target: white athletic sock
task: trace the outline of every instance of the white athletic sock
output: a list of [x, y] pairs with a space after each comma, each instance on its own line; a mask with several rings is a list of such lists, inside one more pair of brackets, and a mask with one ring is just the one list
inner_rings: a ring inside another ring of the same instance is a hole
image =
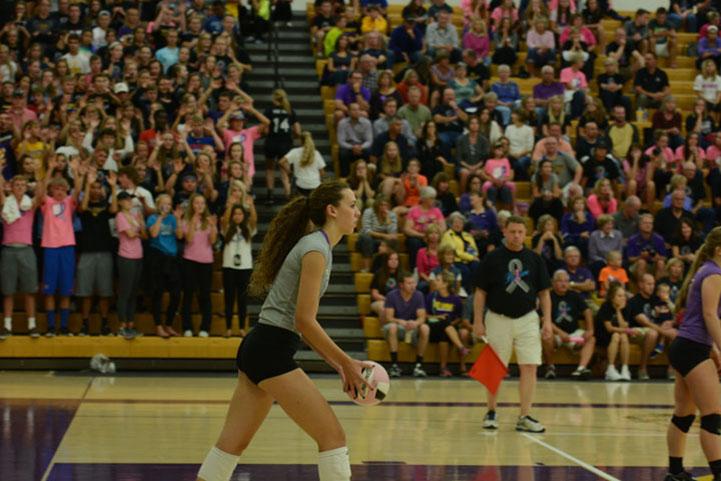
[[240, 457], [225, 452], [214, 446], [209, 452], [204, 461], [198, 473], [198, 477], [206, 481], [229, 481]]
[[34, 329], [36, 326], [36, 321], [35, 317], [28, 317], [28, 329]]
[[4, 320], [4, 327], [8, 330], [12, 330], [12, 318], [10, 317], [5, 317]]
[[351, 478], [351, 470], [347, 446], [319, 453], [319, 460], [318, 464], [319, 476], [319, 481], [349, 481]]

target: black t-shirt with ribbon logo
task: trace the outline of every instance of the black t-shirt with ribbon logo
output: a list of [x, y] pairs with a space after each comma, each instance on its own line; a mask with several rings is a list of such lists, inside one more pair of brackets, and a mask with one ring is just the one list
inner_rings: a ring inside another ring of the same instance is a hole
[[552, 290], [551, 295], [552, 309], [551, 313], [552, 317], [552, 322], [560, 329], [568, 334], [572, 333], [579, 328], [579, 321], [583, 319], [583, 315], [588, 307], [581, 297], [577, 292], [569, 290], [565, 295], [561, 296]]
[[504, 246], [491, 252], [485, 256], [477, 272], [475, 283], [476, 287], [485, 291], [487, 295], [486, 302], [488, 309], [496, 313], [507, 317], [516, 318], [521, 317], [537, 308], [538, 292], [550, 288], [550, 279], [544, 262], [538, 254], [524, 247], [521, 251], [511, 251]]

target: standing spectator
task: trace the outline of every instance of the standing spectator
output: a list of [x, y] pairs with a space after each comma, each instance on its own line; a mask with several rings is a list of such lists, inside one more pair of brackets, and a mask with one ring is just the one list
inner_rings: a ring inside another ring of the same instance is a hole
[[452, 343], [459, 353], [459, 357], [462, 361], [469, 351], [462, 343], [457, 328], [461, 323], [463, 311], [462, 299], [457, 295], [455, 288], [455, 277], [449, 273], [445, 273], [436, 279], [436, 290], [428, 294], [426, 301], [427, 322], [429, 326], [429, 342], [439, 342], [439, 358], [440, 364], [439, 375], [445, 378], [452, 377], [452, 373], [448, 368], [449, 343]]
[[234, 309], [237, 305], [239, 325], [241, 330], [241, 335], [246, 335], [244, 330], [247, 308], [247, 291], [253, 266], [251, 238], [257, 233], [257, 214], [251, 196], [247, 196], [248, 206], [237, 204], [227, 211], [222, 220], [223, 238], [224, 243], [222, 267], [226, 330], [225, 338], [232, 336], [231, 328]]
[[132, 195], [125, 192], [120, 192], [117, 197], [118, 209], [115, 220], [119, 239], [118, 262], [118, 271], [119, 275], [117, 308], [120, 325], [119, 334], [129, 341], [140, 335], [134, 327], [134, 322], [136, 307], [136, 301], [139, 291], [142, 277], [143, 257], [143, 248], [142, 241], [147, 239], [147, 232], [143, 216], [132, 212]]
[[[254, 143], [263, 136], [267, 130], [270, 124], [270, 120], [254, 108], [251, 99], [245, 95], [245, 103], [240, 105], [240, 110], [233, 112], [233, 109], [229, 109], [227, 113], [219, 119], [217, 127], [222, 136], [227, 153], [233, 143], [240, 142], [243, 147], [243, 160], [248, 166], [248, 175], [251, 180], [255, 174], [254, 151]], [[261, 124], [250, 127], [244, 128], [245, 117], [244, 111], [254, 116]]]
[[27, 178], [20, 176], [15, 176], [9, 181], [10, 193], [6, 197], [4, 180], [0, 178], [0, 204], [2, 208], [2, 221], [3, 231], [1, 263], [2, 267], [2, 285], [4, 316], [3, 323], [0, 327], [0, 341], [5, 339], [12, 334], [12, 318], [15, 294], [24, 294], [25, 308], [28, 319], [28, 331], [30, 336], [34, 338], [40, 337], [36, 323], [35, 312], [36, 295], [38, 288], [37, 262], [32, 239], [33, 224], [37, 204], [27, 194]]
[[[72, 196], [68, 194], [69, 188], [68, 182], [62, 177], [51, 178], [47, 176], [36, 193], [43, 218], [43, 225], [41, 245], [43, 249], [43, 278], [42, 283], [48, 322], [47, 336], [51, 337], [55, 335], [56, 325], [56, 294], [59, 298], [59, 308], [61, 334], [69, 335], [68, 326], [70, 310], [70, 297], [73, 292], [75, 277], [75, 238], [73, 224], [73, 216], [75, 212], [80, 189], [75, 189]], [[56, 166], [55, 160], [51, 159], [48, 164], [49, 170], [54, 170]]]
[[[628, 366], [630, 354], [628, 334], [630, 327], [628, 322], [630, 318], [627, 306], [627, 298], [625, 289], [621, 283], [612, 283], [609, 288], [605, 299], [596, 316], [596, 333], [597, 345], [607, 349], [608, 366], [605, 373], [605, 380], [610, 381], [631, 381], [631, 376]], [[616, 366], [616, 361], [620, 350], [621, 370], [620, 373]]]
[[[275, 185], [275, 163], [284, 155], [293, 148], [293, 137], [300, 137], [301, 128], [295, 113], [290, 104], [287, 93], [282, 89], [276, 89], [272, 95], [272, 105], [264, 111], [264, 115], [269, 121], [268, 134], [265, 140], [265, 145], [264, 149], [266, 162], [266, 183], [267, 193], [266, 204], [274, 203], [272, 191]], [[284, 187], [290, 184], [286, 172], [281, 169], [281, 177]]]
[[[166, 194], [160, 194], [156, 200], [157, 212], [148, 217], [147, 222], [149, 237], [147, 256], [150, 273], [150, 281], [152, 301], [152, 310], [157, 335], [162, 338], [175, 337], [179, 335], [174, 329], [173, 325], [180, 301], [181, 287], [180, 264], [177, 257], [178, 251], [177, 233], [179, 221], [182, 217], [183, 209], [180, 205], [172, 213], [172, 198]], [[166, 290], [169, 296], [165, 319], [161, 318], [162, 296]]]
[[[507, 222], [504, 233], [506, 243], [486, 256], [475, 280], [474, 310], [474, 334], [480, 338], [487, 334], [488, 341], [505, 365], [509, 363], [514, 348], [520, 371], [520, 414], [515, 430], [538, 433], [545, 431], [545, 426], [530, 416], [537, 373], [537, 367], [542, 361], [541, 338], [550, 339], [553, 334], [551, 316], [550, 281], [545, 265], [539, 256], [523, 246], [527, 230], [523, 218], [512, 216]], [[498, 429], [498, 423], [496, 414], [497, 396], [488, 392], [488, 412], [484, 418], [483, 427], [487, 429]], [[542, 312], [542, 336], [538, 328], [540, 319], [536, 310], [539, 302]]]
[[111, 334], [108, 319], [110, 301], [114, 294], [113, 287], [113, 254], [115, 243], [110, 228], [110, 221], [114, 219], [118, 209], [117, 188], [117, 178], [114, 174], [108, 175], [107, 182], [110, 187], [110, 203], [103, 183], [98, 177], [96, 170], [91, 169], [85, 179], [83, 198], [78, 210], [79, 218], [83, 228], [78, 234], [77, 239], [79, 258], [77, 269], [77, 282], [75, 295], [81, 299], [82, 333], [88, 332], [90, 314], [93, 295], [98, 295], [98, 306], [101, 317], [101, 334], [106, 335]]
[[215, 216], [210, 214], [205, 198], [199, 194], [194, 194], [190, 197], [183, 219], [178, 228], [178, 237], [185, 240], [182, 264], [183, 286], [183, 328], [185, 337], [192, 337], [191, 311], [193, 295], [197, 295], [198, 301], [202, 316], [199, 337], [208, 337], [211, 319], [211, 305], [210, 292], [212, 284], [213, 246], [217, 239], [217, 220]]
[[[305, 130], [301, 135], [302, 146], [289, 151], [280, 161], [282, 168], [289, 172], [292, 168], [295, 179], [295, 185], [297, 190], [301, 195], [308, 196], [316, 188], [320, 185], [323, 174], [323, 170], [326, 165], [322, 155], [315, 149], [315, 145], [311, 133]], [[286, 198], [290, 196], [290, 185], [284, 186]]]
[[661, 104], [662, 99], [668, 96], [670, 92], [670, 85], [666, 72], [657, 67], [657, 57], [655, 53], [649, 52], [644, 55], [644, 60], [645, 66], [636, 72], [634, 80], [634, 88], [637, 95], [637, 106], [642, 109], [659, 108]]
[[[588, 379], [591, 375], [591, 371], [588, 366], [594, 353], [595, 344], [594, 329], [594, 321], [592, 312], [580, 295], [569, 288], [569, 274], [564, 270], [556, 270], [552, 278], [551, 303], [551, 316], [553, 323], [553, 336], [549, 339], [543, 339], [543, 349], [547, 367], [545, 374], [545, 379], [552, 379], [556, 377], [556, 371], [553, 362], [553, 356], [558, 347], [565, 347], [580, 357], [578, 365], [571, 375], [572, 379]], [[579, 321], [585, 321], [585, 328], [579, 327]]]
[[423, 358], [429, 340], [430, 328], [426, 322], [427, 316], [424, 299], [422, 293], [416, 289], [416, 282], [412, 274], [404, 273], [399, 276], [400, 286], [387, 294], [385, 301], [385, 323], [383, 327], [384, 334], [389, 345], [392, 365], [389, 370], [390, 377], [400, 377], [402, 372], [397, 362], [398, 343], [400, 339], [416, 345], [416, 357], [413, 372], [414, 377], [426, 377], [426, 373], [422, 366]]

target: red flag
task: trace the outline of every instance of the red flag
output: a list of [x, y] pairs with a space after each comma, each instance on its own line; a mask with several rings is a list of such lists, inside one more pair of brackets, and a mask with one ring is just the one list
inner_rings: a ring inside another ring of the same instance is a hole
[[469, 372], [470, 377], [475, 379], [485, 386], [491, 393], [495, 395], [499, 387], [502, 380], [506, 377], [508, 369], [490, 344], [486, 344]]

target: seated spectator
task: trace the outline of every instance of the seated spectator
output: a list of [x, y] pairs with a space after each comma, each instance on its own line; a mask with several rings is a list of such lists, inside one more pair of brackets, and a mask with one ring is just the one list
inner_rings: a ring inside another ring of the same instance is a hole
[[560, 228], [564, 246], [576, 246], [586, 259], [588, 252], [588, 244], [591, 234], [595, 227], [595, 218], [586, 208], [586, 200], [581, 196], [576, 196], [569, 199], [568, 204], [568, 212], [563, 215]]
[[628, 301], [629, 323], [633, 330], [633, 335], [629, 334], [629, 341], [637, 344], [641, 344], [642, 349], [638, 372], [638, 380], [648, 380], [649, 378], [647, 367], [648, 362], [658, 342], [660, 333], [660, 325], [655, 324], [653, 315], [654, 309], [659, 303], [655, 295], [655, 280], [653, 275], [646, 273], [638, 279], [638, 293]]
[[652, 117], [652, 128], [655, 130], [660, 130], [664, 132], [668, 135], [670, 148], [675, 149], [683, 144], [683, 138], [681, 137], [682, 117], [680, 110], [676, 106], [676, 102], [674, 96], [668, 96], [663, 99], [661, 103], [661, 107], [655, 111]]
[[669, 146], [669, 137], [664, 131], [654, 131], [654, 144], [649, 147], [644, 153], [651, 158], [652, 162], [648, 167], [653, 170], [652, 178], [655, 184], [657, 196], [665, 192], [672, 178], [679, 170], [680, 164], [676, 159], [674, 151]]
[[645, 199], [646, 203], [650, 205], [653, 203], [656, 197], [656, 191], [655, 184], [653, 180], [654, 168], [651, 164], [651, 160], [642, 150], [637, 144], [631, 147], [627, 157], [623, 162], [625, 178], [626, 178], [626, 193], [629, 197], [637, 195]]
[[460, 61], [461, 52], [458, 34], [455, 27], [451, 22], [451, 16], [446, 12], [439, 12], [437, 22], [432, 23], [427, 27], [424, 40], [428, 54], [432, 57], [436, 57], [437, 53], [443, 52], [449, 56], [452, 63]]
[[508, 158], [504, 156], [504, 148], [502, 143], [497, 141], [493, 148], [493, 154], [486, 160], [480, 173], [481, 178], [484, 179], [483, 190], [490, 204], [495, 206], [497, 200], [507, 206], [514, 206], [515, 190], [516, 186], [513, 181], [514, 173]]
[[416, 289], [416, 282], [412, 274], [404, 273], [399, 276], [400, 283], [398, 288], [390, 291], [385, 299], [384, 308], [385, 312], [383, 330], [389, 345], [392, 365], [389, 370], [389, 376], [398, 378], [402, 375], [397, 356], [399, 339], [416, 345], [416, 358], [413, 373], [414, 377], [426, 377], [426, 373], [422, 367], [423, 357], [429, 340], [430, 328], [426, 322], [427, 318], [423, 296], [421, 292]]
[[[563, 96], [557, 96], [549, 99], [547, 108], [542, 114], [539, 119], [541, 137], [551, 136], [551, 126], [555, 124], [559, 126], [557, 138], [562, 139], [564, 143], [568, 145], [568, 150], [563, 150], [568, 154], [572, 150], [570, 144], [565, 140], [566, 133], [571, 122], [571, 117], [567, 115]], [[543, 150], [537, 145], [536, 150]], [[563, 144], [559, 140], [559, 145]]]
[[349, 38], [345, 35], [341, 35], [337, 40], [334, 50], [328, 58], [327, 71], [330, 76], [330, 84], [334, 86], [347, 84], [348, 77], [356, 68], [357, 58], [349, 51], [350, 45]]
[[366, 207], [371, 207], [374, 203], [378, 186], [373, 173], [369, 170], [366, 160], [359, 159], [352, 164], [350, 169], [350, 173], [346, 181], [355, 194], [357, 204], [360, 210], [364, 211]]
[[404, 230], [406, 237], [406, 243], [412, 268], [415, 268], [415, 262], [418, 250], [424, 246], [424, 240], [425, 231], [428, 226], [433, 224], [437, 225], [442, 234], [446, 229], [445, 220], [442, 213], [435, 205], [436, 191], [431, 187], [424, 187], [420, 192], [421, 199], [420, 203], [409, 210], [406, 219]]
[[622, 93], [627, 80], [619, 71], [618, 62], [614, 59], [609, 57], [604, 60], [604, 72], [597, 76], [597, 80], [599, 91], [599, 96], [605, 109], [610, 112], [615, 106], [620, 105], [624, 107], [627, 114], [632, 112], [631, 100]]
[[437, 127], [434, 121], [430, 120], [424, 123], [419, 139], [416, 145], [418, 157], [421, 163], [421, 171], [429, 177], [433, 177], [444, 170], [446, 166], [451, 165], [448, 160], [448, 152], [443, 147], [438, 136]]
[[[671, 297], [671, 286], [666, 283], [658, 283], [656, 286], [656, 301], [653, 307], [653, 319], [654, 327], [657, 328], [659, 339], [651, 354], [650, 359], [663, 353], [665, 347], [671, 343], [678, 333], [677, 329], [678, 325], [675, 320], [675, 307]], [[667, 366], [667, 379], [675, 379], [673, 367]]]
[[373, 142], [372, 124], [366, 117], [362, 116], [362, 112], [359, 104], [354, 102], [349, 105], [348, 117], [344, 118], [338, 123], [337, 130], [337, 139], [339, 146], [339, 154], [340, 172], [341, 176], [347, 176], [350, 170], [350, 165], [354, 160], [361, 159], [368, 159]]
[[[290, 150], [280, 161], [280, 165], [288, 172], [292, 170], [295, 180], [295, 186], [298, 193], [304, 196], [309, 196], [312, 191], [320, 185], [324, 173], [324, 169], [326, 165], [322, 155], [316, 150], [312, 135], [309, 131], [303, 131], [301, 135], [302, 146]], [[290, 191], [285, 192], [286, 197], [290, 197]]]
[[375, 5], [369, 5], [367, 8], [361, 21], [361, 27], [360, 29], [361, 33], [366, 34], [372, 32], [384, 34], [388, 31], [388, 22], [379, 7]]
[[700, 172], [708, 168], [706, 164], [706, 155], [704, 150], [700, 144], [700, 135], [695, 132], [691, 131], [687, 133], [685, 144], [678, 146], [675, 150], [675, 154], [677, 161], [682, 165], [686, 162], [691, 162]]
[[[543, 340], [543, 351], [547, 367], [544, 378], [549, 379], [556, 378], [556, 371], [553, 362], [553, 356], [556, 350], [563, 346], [579, 357], [578, 365], [571, 375], [571, 379], [588, 379], [591, 375], [591, 371], [588, 366], [594, 353], [595, 344], [593, 315], [591, 310], [578, 293], [569, 288], [570, 280], [568, 273], [564, 270], [558, 270], [553, 273], [551, 295], [551, 312], [553, 324], [553, 337]], [[580, 321], [585, 321], [585, 328], [579, 327]]]
[[464, 346], [460, 338], [457, 328], [461, 323], [463, 311], [462, 299], [457, 295], [455, 288], [455, 277], [449, 273], [445, 273], [436, 279], [436, 289], [427, 295], [426, 302], [427, 321], [430, 328], [429, 342], [439, 342], [439, 375], [444, 378], [453, 377], [452, 373], [447, 367], [450, 342], [457, 349], [461, 360], [469, 353], [469, 349]]
[[409, 124], [412, 134], [413, 139], [420, 139], [423, 127], [426, 123], [432, 120], [431, 110], [422, 103], [422, 94], [419, 86], [411, 86], [408, 91], [407, 96], [407, 101], [398, 111], [396, 115]]
[[462, 109], [469, 110], [476, 108], [481, 102], [483, 98], [483, 90], [475, 80], [468, 78], [467, 73], [467, 67], [462, 62], [455, 65], [455, 75], [448, 85], [448, 86], [454, 90], [457, 102]]
[[469, 118], [468, 125], [468, 132], [459, 137], [456, 143], [456, 170], [460, 175], [460, 189], [465, 192], [469, 177], [473, 175], [478, 175], [484, 178], [483, 168], [490, 151], [490, 144], [488, 138], [480, 133], [480, 122], [479, 118], [474, 116]]
[[635, 43], [629, 39], [627, 34], [624, 28], [615, 29], [614, 40], [605, 47], [605, 51], [607, 58], [614, 60], [618, 63], [619, 70], [626, 79], [638, 68], [643, 65], [644, 61], [642, 54], [637, 49]]
[[[606, 140], [602, 139], [597, 141], [596, 145], [592, 149], [590, 155], [581, 158], [581, 162], [584, 174], [581, 180], [581, 184], [588, 190], [591, 186], [595, 186], [599, 181], [604, 180], [620, 188], [622, 178], [618, 163], [609, 152], [608, 144]], [[592, 127], [595, 128], [595, 123]]]
[[421, 58], [423, 47], [424, 30], [422, 25], [417, 21], [415, 17], [408, 17], [404, 16], [402, 24], [394, 28], [391, 32], [388, 47], [393, 55], [392, 62], [395, 64], [404, 62], [411, 64], [416, 64]]
[[537, 224], [541, 216], [548, 214], [560, 221], [563, 214], [563, 204], [561, 200], [562, 192], [558, 176], [553, 171], [553, 162], [549, 159], [545, 158], [540, 161], [537, 172], [533, 176], [531, 180], [532, 194], [533, 199], [529, 211], [529, 215], [533, 220]]
[[466, 292], [471, 292], [472, 280], [480, 264], [479, 259], [479, 252], [474, 239], [470, 233], [464, 230], [466, 221], [463, 215], [456, 211], [449, 216], [449, 228], [443, 235], [441, 241], [441, 245], [449, 245], [453, 247], [455, 256], [454, 263], [461, 274], [463, 287]]
[[686, 32], [697, 32], [698, 28], [696, 12], [694, 8], [695, 3], [687, 0], [677, 0], [670, 2], [670, 10], [668, 13], [668, 18], [676, 30], [682, 30]]
[[462, 60], [466, 67], [467, 73], [469, 78], [475, 80], [480, 85], [482, 89], [487, 90], [488, 82], [490, 79], [490, 68], [483, 62], [488, 62], [489, 66], [491, 59], [488, 57], [484, 58], [480, 57], [472, 50], [467, 49], [463, 51]]
[[639, 212], [642, 205], [640, 199], [634, 195], [629, 195], [623, 203], [623, 207], [613, 216], [614, 224], [622, 234], [624, 241], [638, 232], [639, 218], [640, 220]]
[[[470, 27], [464, 34], [462, 38], [462, 45], [463, 49], [473, 50], [480, 59], [488, 59], [490, 62], [490, 40], [485, 21], [480, 17], [473, 17], [470, 22]], [[483, 2], [477, 2], [478, 5], [483, 5]]]
[[[407, 208], [415, 207], [420, 201], [420, 193], [422, 189], [428, 185], [428, 181], [427, 177], [420, 173], [421, 163], [416, 159], [411, 159], [408, 163], [406, 170], [401, 176], [400, 180], [403, 191], [402, 193], [403, 205]], [[401, 214], [405, 214], [406, 210], [401, 210]]]
[[[579, 69], [583, 72], [587, 80], [592, 79], [594, 74], [594, 66], [596, 55], [593, 49], [595, 45], [595, 39], [588, 29], [586, 32], [590, 38], [584, 36], [582, 27], [574, 27], [566, 28], [563, 33], [570, 32], [566, 39], [560, 41], [561, 47], [561, 63], [562, 67], [567, 67], [578, 61], [582, 62]], [[576, 16], [577, 21], [581, 20], [581, 16]], [[593, 43], [588, 43], [591, 39]]]
[[642, 8], [640, 8], [635, 12], [634, 19], [628, 21], [624, 24], [624, 28], [629, 39], [634, 49], [645, 55], [652, 51], [649, 39], [651, 35], [651, 31], [648, 25], [650, 18], [650, 12]]
[[[398, 106], [402, 104], [402, 98], [400, 92], [397, 91], [393, 81], [393, 75], [391, 70], [384, 70], [379, 73], [377, 88], [372, 94], [370, 100], [370, 110], [369, 117], [375, 124], [381, 115], [386, 121], [386, 130], [388, 119], [395, 116], [398, 110]], [[415, 137], [410, 130], [404, 130], [404, 134], [409, 135], [415, 141]], [[388, 112], [388, 107], [392, 101], [395, 102], [392, 106], [391, 112]], [[374, 129], [374, 134], [377, 135], [382, 132]]]
[[484, 108], [481, 109], [478, 115], [479, 123], [479, 130], [482, 136], [489, 140], [491, 145], [500, 140], [502, 136], [502, 131], [500, 125], [500, 113], [495, 109], [494, 102], [496, 102], [496, 93], [490, 92], [484, 95]]
[[[553, 171], [557, 176], [559, 184], [562, 188], [563, 193], [566, 198], [571, 191], [583, 192], [580, 183], [583, 172], [582, 166], [572, 157], [560, 151], [557, 137], [553, 136], [549, 136], [542, 140], [543, 144], [543, 154], [541, 158], [551, 161], [553, 167]], [[557, 133], [559, 128], [556, 123], [553, 128], [556, 131], [551, 131], [552, 134]]]
[[486, 205], [486, 199], [480, 192], [470, 192], [470, 204], [471, 208], [467, 214], [469, 231], [475, 240], [479, 253], [481, 259], [489, 252], [495, 249], [496, 245], [500, 240], [500, 230], [497, 217], [495, 211]]
[[334, 20], [334, 26], [330, 28], [323, 38], [323, 56], [328, 57], [332, 54], [338, 39], [344, 32], [347, 25], [347, 18], [343, 15], [337, 15]]
[[570, 105], [571, 119], [579, 118], [585, 106], [588, 87], [586, 76], [582, 70], [584, 62], [583, 54], [576, 52], [569, 59], [570, 66], [563, 69], [560, 74], [560, 81], [565, 85], [564, 98], [564, 103]]
[[517, 60], [517, 53], [519, 45], [519, 38], [511, 18], [507, 17], [503, 17], [498, 26], [492, 29], [492, 36], [494, 51], [492, 57], [492, 63], [496, 65], [514, 65]]
[[[715, 140], [715, 136], [714, 132], [718, 129], [717, 124], [713, 117], [711, 116], [713, 111], [711, 106], [703, 98], [697, 98], [694, 104], [693, 110], [687, 116], [685, 122], [687, 136], [692, 134], [698, 134], [700, 146], [704, 149], [710, 149], [710, 147]], [[711, 160], [707, 154], [706, 157], [711, 163]]]
[[436, 53], [433, 64], [430, 69], [430, 84], [433, 88], [433, 92], [431, 96], [431, 107], [437, 106], [439, 93], [443, 91], [444, 88], [450, 87], [450, 84], [455, 77], [455, 70], [450, 60], [450, 56], [447, 52], [442, 50]]
[[606, 261], [606, 265], [599, 271], [599, 279], [600, 295], [603, 297], [613, 284], [617, 283], [625, 287], [627, 286], [630, 280], [626, 270], [623, 266], [623, 257], [621, 251], [612, 251], [607, 254]]
[[625, 107], [618, 105], [613, 108], [612, 115], [612, 121], [607, 133], [607, 135], [613, 147], [612, 154], [617, 159], [624, 159], [628, 157], [632, 145], [640, 145], [640, 139], [637, 127], [629, 122], [627, 116]]
[[543, 258], [548, 272], [553, 272], [562, 266], [563, 252], [562, 250], [563, 242], [558, 232], [558, 220], [547, 214], [540, 217], [537, 222], [536, 231], [531, 240], [532, 249]]
[[696, 75], [693, 86], [693, 90], [705, 101], [709, 110], [714, 112], [718, 111], [721, 104], [721, 76], [718, 75], [718, 71], [716, 63], [713, 59], [708, 58], [701, 62], [701, 72]]
[[695, 223], [687, 218], [682, 217], [680, 221], [679, 231], [671, 239], [671, 246], [673, 258], [679, 259], [683, 261], [686, 269], [690, 268], [696, 258], [696, 253], [703, 243], [703, 240], [696, 230]]
[[473, 193], [477, 193], [483, 197], [482, 188], [482, 181], [479, 175], [470, 175], [466, 187], [466, 191], [460, 196], [459, 201], [459, 208], [461, 213], [465, 215], [471, 210], [471, 196]]
[[399, 273], [401, 273], [399, 256], [397, 252], [387, 246], [387, 244], [381, 243], [385, 246], [383, 254], [381, 251], [373, 262], [374, 266], [374, 272], [370, 287], [371, 303], [370, 310], [379, 317], [381, 324], [385, 324], [385, 307], [384, 309], [386, 295], [400, 285]]
[[377, 166], [377, 175], [380, 182], [379, 188], [382, 194], [389, 200], [394, 200], [393, 205], [401, 205], [403, 201], [404, 192], [400, 177], [402, 173], [403, 160], [401, 157], [398, 145], [391, 141], [386, 144]]
[[677, 257], [672, 257], [667, 263], [667, 275], [659, 280], [657, 284], [657, 289], [656, 296], [661, 297], [658, 291], [658, 286], [668, 286], [668, 300], [673, 303], [675, 303], [684, 281], [685, 265], [683, 260]]
[[670, 206], [661, 208], [655, 215], [654, 220], [654, 229], [665, 241], [667, 249], [671, 247], [671, 243], [681, 227], [681, 219], [686, 219], [692, 223], [694, 219], [693, 213], [685, 209], [686, 197], [685, 189], [677, 188], [670, 193]]
[[[599, 42], [596, 33], [587, 25], [583, 15], [580, 13], [575, 13], [570, 16], [570, 25], [562, 31], [558, 42], [563, 46], [568, 41], [573, 39], [574, 29], [577, 29], [582, 43], [586, 45], [585, 51], [589, 48], [595, 47]], [[602, 29], [600, 30], [600, 35], [603, 36]], [[565, 47], [564, 50], [568, 50]], [[599, 29], [596, 30], [598, 33]]]
[[362, 85], [363, 81], [363, 73], [357, 69], [349, 75], [347, 83], [338, 86], [336, 91], [335, 102], [335, 111], [334, 115], [336, 123], [345, 117], [350, 116], [350, 108], [352, 104], [356, 104], [359, 109], [359, 116], [368, 117], [370, 106], [371, 91]]
[[543, 110], [548, 104], [551, 98], [564, 95], [565, 87], [563, 83], [555, 80], [554, 66], [550, 65], [546, 65], [541, 68], [541, 82], [533, 86], [532, 96], [535, 100], [538, 109]]
[[593, 216], [597, 218], [605, 214], [613, 215], [617, 211], [618, 207], [618, 203], [614, 196], [613, 189], [611, 183], [608, 179], [603, 178], [598, 180], [595, 185], [593, 193], [589, 196], [587, 201], [589, 210]]
[[431, 185], [437, 191], [437, 201], [440, 209], [445, 217], [458, 210], [458, 206], [455, 194], [450, 189], [450, 177], [444, 172], [438, 172], [433, 178]]
[[509, 18], [512, 24], [515, 26], [519, 19], [519, 12], [513, 1], [509, 0], [503, 0], [498, 3], [496, 7], [492, 9], [490, 17], [491, 26], [493, 30], [498, 30], [502, 19]]
[[719, 30], [717, 26], [711, 24], [706, 31], [705, 35], [699, 35], [699, 39], [697, 47], [698, 58], [696, 62], [696, 68], [699, 69], [705, 60], [710, 60], [715, 63], [718, 70], [721, 59], [721, 38], [719, 38]]
[[602, 267], [606, 265], [606, 260], [610, 252], [618, 251], [622, 252], [624, 239], [621, 231], [615, 229], [614, 221], [614, 217], [609, 215], [603, 215], [598, 218], [598, 228], [591, 233], [588, 243], [588, 258], [589, 266], [597, 277]]
[[377, 164], [382, 156], [388, 144], [392, 143], [396, 145], [399, 155], [404, 163], [408, 161], [416, 156], [415, 145], [415, 141], [411, 141], [403, 132], [405, 131], [410, 132], [407, 122], [396, 116], [390, 119], [387, 130], [375, 135], [374, 138], [370, 159], [372, 163]]
[[717, 10], [713, 8], [709, 8], [707, 9], [701, 8], [698, 13], [700, 18], [703, 19], [705, 13], [705, 23], [701, 23], [701, 26], [698, 31], [699, 37], [705, 37], [708, 29], [712, 26], [721, 27], [721, 16]]
[[505, 132], [505, 136], [509, 141], [509, 159], [515, 173], [515, 178], [522, 180], [528, 179], [528, 168], [530, 167], [531, 159], [530, 155], [532, 154], [534, 145], [534, 133], [533, 128], [526, 123], [527, 117], [523, 111], [519, 110], [513, 110], [511, 117], [511, 124], [506, 127]]
[[568, 0], [552, 0], [549, 4], [551, 28], [555, 34], [560, 35], [564, 29], [570, 27], [572, 17], [576, 10], [575, 2]]
[[[630, 355], [629, 332], [633, 332], [629, 325], [630, 318], [627, 307], [627, 298], [624, 286], [618, 283], [613, 283], [609, 287], [605, 300], [596, 316], [596, 327], [595, 331], [597, 345], [606, 348], [607, 352], [608, 364], [605, 374], [606, 381], [631, 381], [631, 376], [628, 366]], [[616, 361], [620, 351], [621, 368], [620, 373], [616, 366]]]
[[404, 72], [403, 79], [395, 86], [401, 95], [404, 107], [408, 104], [411, 103], [410, 92], [413, 87], [418, 88], [420, 92], [420, 103], [426, 106], [429, 105], [429, 90], [427, 86], [420, 82], [418, 73], [413, 69], [409, 69]]
[[656, 17], [649, 22], [649, 29], [651, 33], [649, 40], [650, 47], [654, 49], [655, 52], [659, 57], [668, 58], [668, 66], [673, 69], [677, 67], [676, 63], [677, 47], [676, 26], [668, 19], [668, 11], [663, 7], [659, 7], [656, 11]]
[[528, 54], [526, 62], [527, 68], [531, 75], [537, 75], [537, 71], [545, 65], [555, 63], [555, 58], [556, 54], [555, 49], [555, 39], [552, 30], [548, 30], [548, 20], [540, 18], [535, 21], [532, 29], [527, 32], [526, 42], [528, 49]]
[[378, 195], [375, 200], [372, 206], [365, 209], [363, 213], [360, 234], [358, 238], [358, 247], [361, 253], [363, 262], [362, 271], [369, 272], [371, 265], [372, 257], [377, 251], [382, 241], [394, 247], [398, 237], [398, 224], [396, 214], [392, 211], [390, 203], [387, 198], [382, 195]]
[[433, 119], [438, 128], [438, 136], [444, 148], [450, 151], [456, 144], [457, 139], [463, 134], [464, 129], [464, 125], [468, 120], [468, 116], [459, 106], [455, 100], [455, 92], [449, 88], [444, 89], [441, 103], [432, 111], [433, 115]]
[[631, 265], [637, 278], [647, 272], [655, 272], [659, 275], [664, 271], [667, 254], [664, 239], [653, 230], [653, 215], [649, 214], [642, 214], [639, 219], [638, 233], [628, 239], [625, 253], [629, 265]]
[[324, 38], [329, 30], [334, 26], [334, 20], [332, 14], [332, 1], [326, 0], [322, 2], [317, 10], [317, 13], [312, 22], [310, 30], [311, 37], [315, 40], [316, 51], [322, 51]]
[[595, 292], [596, 288], [595, 277], [591, 270], [581, 264], [582, 258], [580, 250], [574, 246], [569, 246], [564, 249], [564, 259], [565, 263], [563, 269], [568, 273], [570, 281], [569, 285], [569, 289], [580, 294], [583, 300], [588, 302], [591, 294]]
[[[372, 114], [370, 118], [373, 122], [373, 132], [374, 138], [377, 138], [389, 130], [390, 124], [394, 121], [400, 121], [401, 125], [401, 134], [412, 144], [416, 143], [416, 138], [408, 122], [397, 115], [398, 100], [393, 96], [388, 96], [383, 100], [382, 109], [374, 119]], [[387, 78], [388, 74], [384, 72], [380, 78]], [[375, 96], [379, 94], [380, 90], [373, 94]], [[393, 92], [398, 96], [398, 92]]]
[[662, 100], [670, 94], [670, 85], [666, 72], [657, 67], [657, 56], [654, 52], [649, 52], [644, 55], [644, 60], [645, 66], [636, 72], [634, 80], [634, 88], [637, 95], [636, 101], [638, 108], [642, 109], [659, 108]]
[[440, 243], [440, 232], [436, 225], [431, 225], [426, 229], [425, 236], [426, 247], [419, 249], [416, 259], [416, 270], [419, 278], [418, 285], [419, 290], [425, 293], [429, 292], [431, 272], [440, 265], [438, 251]]

